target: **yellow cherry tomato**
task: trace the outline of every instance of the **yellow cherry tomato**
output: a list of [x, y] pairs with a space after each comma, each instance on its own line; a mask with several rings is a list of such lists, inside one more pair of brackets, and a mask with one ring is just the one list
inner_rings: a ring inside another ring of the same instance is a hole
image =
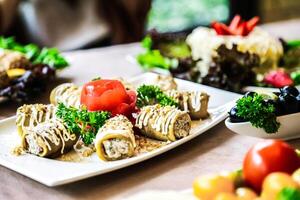
[[293, 180], [298, 183], [299, 186], [300, 184], [300, 167], [299, 169], [295, 171], [292, 175]]
[[240, 170], [236, 170], [238, 171], [224, 171], [220, 173], [220, 175], [226, 178], [228, 178], [234, 182], [234, 184], [236, 187], [240, 185], [243, 181], [242, 175], [242, 171]]
[[234, 185], [233, 181], [227, 178], [223, 177], [219, 175], [205, 175], [207, 176], [202, 176], [196, 179], [193, 184], [193, 188], [195, 196], [196, 196], [202, 200], [213, 200], [216, 196], [218, 194], [223, 192], [226, 193], [233, 193], [234, 191]]
[[239, 199], [235, 194], [231, 193], [221, 193], [217, 194], [215, 198], [212, 200], [239, 200]]
[[253, 200], [258, 197], [257, 196], [257, 195], [252, 189], [243, 187], [244, 188], [240, 187], [242, 188], [238, 188], [236, 191], [236, 193], [239, 198], [239, 200]]
[[294, 181], [290, 175], [285, 173], [280, 172], [276, 172], [270, 174], [265, 178], [263, 182], [262, 191], [261, 195], [262, 199], [269, 200], [275, 200], [278, 194], [283, 188], [287, 187], [294, 188], [298, 188], [298, 185], [296, 181]]

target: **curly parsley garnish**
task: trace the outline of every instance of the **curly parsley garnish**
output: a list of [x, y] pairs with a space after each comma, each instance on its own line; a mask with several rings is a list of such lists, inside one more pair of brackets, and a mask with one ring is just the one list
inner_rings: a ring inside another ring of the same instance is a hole
[[163, 93], [163, 92], [159, 87], [152, 85], [141, 85], [137, 90], [137, 106], [141, 108], [141, 107], [149, 105], [152, 105], [157, 103], [163, 106], [174, 106], [178, 107], [178, 103], [172, 98]]
[[56, 112], [56, 116], [63, 120], [70, 132], [74, 133], [82, 137], [84, 143], [87, 144], [91, 144], [97, 133], [100, 127], [102, 127], [107, 119], [110, 117], [110, 113], [105, 111], [95, 112], [90, 112], [85, 109], [81, 110], [73, 107], [66, 107], [64, 104], [60, 103]]
[[266, 133], [276, 133], [280, 127], [280, 123], [276, 121], [275, 109], [274, 105], [266, 103], [264, 100], [263, 96], [258, 94], [256, 94], [252, 97], [250, 96], [241, 98], [237, 102], [237, 116], [241, 117], [245, 119], [251, 123], [254, 126], [258, 128], [262, 128], [264, 129]]

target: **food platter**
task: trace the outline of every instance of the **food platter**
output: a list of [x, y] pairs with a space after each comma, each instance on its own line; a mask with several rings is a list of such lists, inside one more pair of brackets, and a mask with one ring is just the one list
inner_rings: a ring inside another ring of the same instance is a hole
[[[96, 154], [84, 159], [67, 161], [43, 158], [27, 154], [20, 156], [16, 156], [11, 153], [18, 140], [17, 132], [15, 124], [15, 117], [5, 119], [0, 122], [0, 164], [48, 186], [53, 186], [65, 184], [84, 179], [90, 177], [106, 173], [138, 163], [161, 154], [178, 146], [186, 142], [203, 133], [225, 119], [227, 115], [228, 110], [240, 95], [206, 86], [197, 84], [187, 81], [176, 79], [176, 82], [179, 90], [186, 90], [190, 89], [206, 91], [210, 96], [210, 100], [208, 110], [210, 114], [209, 118], [192, 125], [191, 134], [188, 136], [149, 152], [138, 155], [134, 157], [118, 161], [104, 162], [98, 159]], [[135, 85], [150, 84], [154, 81], [157, 75], [153, 73], [145, 73], [130, 80], [129, 82]]]

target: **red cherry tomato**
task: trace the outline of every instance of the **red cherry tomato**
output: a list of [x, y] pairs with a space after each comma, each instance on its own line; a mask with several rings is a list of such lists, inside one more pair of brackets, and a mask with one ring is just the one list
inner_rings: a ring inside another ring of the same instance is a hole
[[136, 96], [135, 92], [131, 91], [127, 91], [121, 82], [117, 80], [106, 80], [103, 79], [99, 80], [93, 81], [84, 85], [81, 95], [81, 104], [85, 105], [89, 111], [107, 111], [111, 112], [113, 116], [118, 114], [122, 114], [130, 117], [131, 113], [135, 111]]
[[246, 182], [247, 183], [256, 190], [259, 191], [261, 190], [262, 183], [265, 177], [269, 174], [273, 172], [285, 172], [290, 174], [300, 167], [300, 160], [295, 151], [295, 149], [290, 146], [286, 143], [280, 140], [266, 140], [259, 143], [254, 146], [249, 150], [244, 159], [243, 166], [243, 175]]

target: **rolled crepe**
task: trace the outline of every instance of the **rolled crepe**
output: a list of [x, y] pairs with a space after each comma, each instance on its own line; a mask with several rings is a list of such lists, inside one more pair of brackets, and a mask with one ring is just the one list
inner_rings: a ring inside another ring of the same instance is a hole
[[24, 129], [24, 133], [22, 137], [22, 147], [26, 152], [42, 157], [52, 157], [50, 158], [56, 157], [65, 153], [75, 144], [77, 140], [77, 135], [70, 133], [66, 126], [60, 120], [56, 119], [49, 120], [51, 121], [41, 123], [36, 126], [32, 128], [30, 127]]
[[155, 105], [151, 106], [146, 106], [142, 108], [136, 119], [136, 127], [138, 127], [144, 135], [156, 139], [166, 141], [174, 141], [181, 138], [188, 136], [191, 128], [191, 119], [187, 112], [178, 109], [174, 107], [168, 106], [163, 107], [159, 105]]
[[40, 104], [33, 104], [29, 105], [24, 105], [20, 107], [17, 109], [16, 118], [16, 123], [19, 135], [22, 136], [24, 128], [34, 127], [41, 123], [49, 120], [55, 118], [56, 107], [54, 105], [48, 104], [50, 105]]
[[60, 103], [62, 103], [67, 106], [70, 107], [70, 106], [78, 108], [80, 107], [80, 97], [82, 88], [75, 85], [76, 84], [70, 83], [65, 83], [58, 86], [51, 91], [50, 98], [50, 102], [55, 105], [57, 105]]
[[29, 61], [24, 54], [21, 53], [16, 51], [8, 50], [0, 50], [0, 71], [5, 71], [9, 69], [16, 68], [25, 68], [29, 65]]
[[208, 109], [209, 95], [203, 92], [199, 91], [194, 91], [190, 92], [184, 91], [183, 92], [175, 90], [168, 90], [170, 91], [166, 91], [166, 94], [176, 100], [179, 104], [181, 110], [188, 112], [192, 119], [196, 120], [201, 119], [207, 118], [209, 116]]
[[136, 146], [133, 128], [132, 124], [124, 115], [119, 115], [114, 117], [107, 120], [103, 127], [100, 128], [97, 134], [95, 142], [95, 146], [97, 154], [100, 159], [105, 161], [109, 161], [118, 160], [130, 157], [134, 155], [134, 150]]
[[165, 75], [158, 75], [155, 81], [155, 83], [162, 91], [166, 91], [170, 90], [177, 89], [177, 85], [173, 77], [168, 75], [167, 76]]

